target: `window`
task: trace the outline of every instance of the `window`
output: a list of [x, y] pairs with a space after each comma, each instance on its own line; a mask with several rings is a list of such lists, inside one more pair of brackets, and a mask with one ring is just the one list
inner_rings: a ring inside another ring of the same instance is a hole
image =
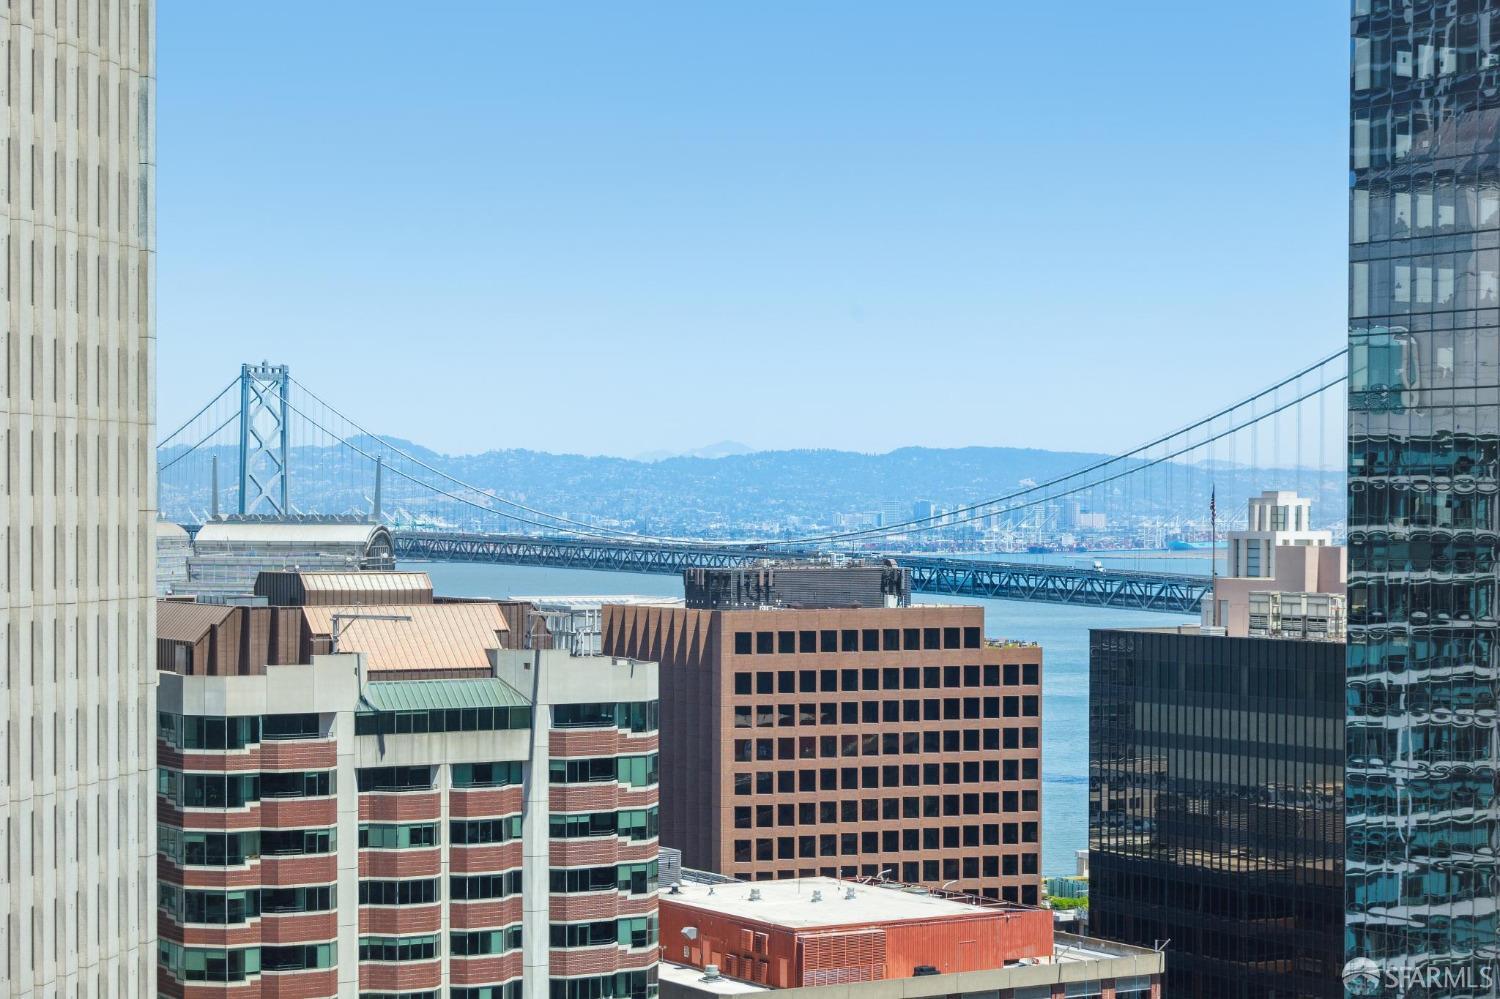
[[261, 968], [261, 949], [254, 947], [232, 949], [184, 947], [169, 940], [161, 940], [158, 947], [159, 964], [180, 981], [233, 982], [245, 980], [248, 976], [259, 975]]
[[[655, 731], [659, 726], [659, 705], [657, 701], [636, 702], [604, 702], [556, 705], [552, 708], [554, 728], [603, 728], [608, 727], [635, 732]], [[739, 673], [736, 677], [737, 687]]]
[[744, 696], [752, 694], [752, 682], [750, 673], [741, 671], [734, 674], [734, 694]]
[[330, 911], [336, 907], [336, 887], [332, 885], [277, 888], [268, 887], [260, 889], [260, 912], [265, 913], [297, 913]]
[[485, 930], [469, 932], [455, 932], [450, 935], [451, 953], [455, 956], [472, 956], [495, 955], [514, 950], [520, 949], [522, 941], [522, 927], [518, 924], [501, 929]]
[[359, 903], [363, 905], [376, 905], [380, 906], [433, 904], [438, 898], [438, 879], [410, 879], [406, 880], [361, 880], [359, 888]]
[[438, 937], [434, 935], [399, 937], [360, 937], [359, 955], [360, 961], [385, 962], [403, 962], [432, 960], [438, 956]]
[[643, 863], [622, 864], [617, 867], [604, 867], [553, 869], [549, 877], [550, 890], [557, 893], [570, 893], [608, 891], [623, 891], [633, 894], [645, 894], [656, 889], [657, 875], [657, 861]]
[[334, 793], [333, 771], [295, 772], [279, 772], [269, 771], [260, 775], [260, 791], [262, 799], [313, 797], [325, 797]]
[[[521, 816], [517, 816], [450, 822], [450, 842], [454, 845], [476, 845], [500, 843], [518, 839], [521, 835]], [[548, 828], [552, 836], [575, 834], [555, 832], [557, 820], [574, 818], [570, 816], [552, 816], [549, 821], [554, 824]]]
[[336, 830], [331, 829], [267, 829], [260, 833], [261, 852], [265, 855], [285, 855], [326, 854], [332, 852], [336, 846]]
[[553, 784], [574, 784], [616, 781], [616, 757], [599, 757], [578, 759], [555, 759], [549, 761], [549, 782]]
[[308, 969], [324, 969], [333, 967], [336, 963], [336, 944], [331, 943], [285, 946], [265, 946], [261, 948], [260, 962], [262, 971], [286, 971]]
[[158, 825], [158, 854], [181, 866], [206, 866], [219, 867], [240, 866], [261, 855], [260, 831], [228, 832], [206, 832], [180, 829], [170, 826]]
[[622, 972], [587, 978], [552, 978], [549, 985], [549, 999], [648, 999], [657, 995], [657, 971], [653, 968], [648, 970]]
[[502, 873], [467, 876], [450, 876], [450, 890], [451, 898], [456, 901], [468, 901], [509, 897], [521, 893], [521, 871], [515, 870]]
[[433, 771], [431, 767], [412, 767], [397, 766], [393, 767], [363, 768], [357, 770], [357, 778], [358, 790], [362, 792], [408, 792], [429, 791], [433, 789]]
[[466, 731], [493, 731], [526, 729], [531, 727], [531, 709], [529, 705], [453, 709], [435, 709], [424, 711], [401, 711], [359, 712], [355, 718], [355, 735], [360, 736], [419, 734]]
[[549, 928], [550, 946], [556, 948], [568, 948], [606, 946], [616, 946], [618, 932], [616, 920], [601, 920], [592, 922], [557, 924], [551, 924]]
[[619, 782], [634, 787], [650, 786], [658, 783], [658, 755], [653, 753], [641, 756], [618, 756]]
[[452, 784], [454, 788], [481, 788], [518, 785], [522, 783], [523, 764], [519, 761], [505, 761], [488, 763], [456, 764], [452, 765]]
[[438, 845], [437, 825], [433, 823], [418, 823], [414, 824], [361, 824], [359, 828], [359, 847], [373, 849], [400, 849], [433, 847]]
[[261, 718], [261, 737], [266, 740], [320, 739], [322, 735], [319, 714], [308, 714], [268, 715]]
[[158, 882], [158, 908], [179, 924], [234, 925], [242, 924], [260, 915], [260, 891], [256, 889], [232, 890], [198, 890], [186, 889], [167, 882]]
[[[221, 809], [242, 807], [260, 800], [260, 775], [255, 773], [209, 773], [181, 772], [166, 768], [158, 768], [158, 794], [183, 808], [212, 808]], [[284, 778], [302, 778], [302, 774], [277, 775]]]
[[750, 632], [736, 632], [734, 636], [734, 653], [737, 655], [748, 655], [752, 653], [752, 641]]

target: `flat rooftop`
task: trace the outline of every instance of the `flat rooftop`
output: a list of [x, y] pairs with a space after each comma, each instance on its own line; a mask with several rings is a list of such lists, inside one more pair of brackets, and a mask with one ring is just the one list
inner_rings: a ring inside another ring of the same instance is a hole
[[704, 971], [697, 968], [676, 964], [663, 960], [658, 965], [658, 977], [663, 982], [668, 982], [689, 986], [697, 990], [718, 995], [737, 995], [770, 991], [767, 987], [738, 980], [721, 975], [716, 981], [704, 981]]
[[[768, 881], [709, 884], [687, 881], [679, 883], [677, 894], [666, 888], [659, 897], [662, 903], [676, 903], [793, 929], [801, 929], [920, 920], [971, 917], [1006, 912], [1004, 908], [982, 907], [900, 887], [885, 887], [839, 880], [828, 876]], [[751, 892], [758, 892], [757, 900], [751, 901]], [[813, 901], [814, 892], [820, 893], [820, 900]]]

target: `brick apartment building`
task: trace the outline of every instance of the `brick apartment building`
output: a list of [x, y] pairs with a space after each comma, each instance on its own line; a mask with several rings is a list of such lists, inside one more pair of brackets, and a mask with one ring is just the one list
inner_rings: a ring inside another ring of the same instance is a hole
[[834, 566], [782, 564], [746, 569], [688, 571], [685, 606], [606, 606], [603, 619], [603, 652], [661, 663], [662, 841], [683, 851], [683, 864], [749, 880], [818, 876], [885, 876], [1025, 904], [1039, 902], [1041, 648], [985, 641], [981, 606], [910, 606], [909, 583], [903, 570], [877, 565]]
[[506, 649], [510, 624], [495, 602], [436, 602], [422, 574], [300, 574], [269, 589], [294, 606], [213, 606], [165, 600], [159, 604], [158, 779], [158, 991], [166, 997], [401, 996], [405, 999], [650, 999], [658, 990], [656, 665], [557, 650]]

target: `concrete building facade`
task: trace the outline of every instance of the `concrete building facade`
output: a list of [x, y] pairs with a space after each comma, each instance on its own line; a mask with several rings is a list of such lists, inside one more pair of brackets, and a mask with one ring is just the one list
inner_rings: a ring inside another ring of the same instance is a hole
[[[657, 696], [655, 664], [554, 650], [506, 650], [505, 621], [494, 603], [314, 605], [300, 610], [339, 613], [337, 653], [314, 653], [308, 663], [273, 663], [264, 655], [176, 656], [178, 646], [205, 647], [190, 631], [250, 634], [271, 607], [212, 607], [163, 601], [163, 629], [181, 640], [163, 643], [158, 722], [160, 994], [167, 996], [389, 996], [417, 999], [650, 999], [657, 991]], [[493, 611], [482, 666], [467, 659], [476, 637], [420, 610]], [[261, 588], [322, 599], [340, 592], [316, 573], [300, 583]], [[422, 593], [371, 573], [368, 594]]]
[[149, 993], [154, 961], [152, 777], [154, 537], [154, 5], [148, 0], [36, 0], [0, 5], [0, 114], [4, 120], [0, 179], [0, 457], [7, 471], [0, 479], [0, 645], [5, 664], [0, 730], [6, 749], [0, 822], [0, 993], [15, 995], [122, 996]]
[[[662, 663], [663, 843], [682, 850], [684, 865], [745, 879], [885, 875], [911, 883], [951, 886], [978, 896], [1025, 904], [1038, 903], [1040, 879], [1041, 648], [985, 641], [982, 608], [976, 606], [812, 607], [712, 610], [691, 606], [606, 606], [603, 651]], [[888, 599], [877, 585], [873, 599]]]
[[1234, 637], [1302, 637], [1342, 640], [1345, 636], [1347, 564], [1345, 547], [1333, 545], [1331, 532], [1309, 529], [1311, 502], [1293, 492], [1270, 490], [1248, 500], [1247, 530], [1228, 532], [1227, 574], [1214, 579], [1212, 597], [1203, 603], [1202, 625]]

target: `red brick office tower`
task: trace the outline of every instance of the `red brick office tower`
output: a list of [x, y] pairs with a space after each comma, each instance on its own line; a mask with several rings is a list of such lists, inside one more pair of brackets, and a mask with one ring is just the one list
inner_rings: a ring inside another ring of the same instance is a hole
[[911, 606], [906, 572], [887, 565], [786, 565], [686, 572], [686, 606], [607, 606], [604, 617], [604, 653], [660, 662], [662, 844], [682, 849], [684, 864], [746, 879], [881, 875], [1030, 905], [1039, 901], [1041, 649], [1034, 645], [985, 641], [981, 606]]

